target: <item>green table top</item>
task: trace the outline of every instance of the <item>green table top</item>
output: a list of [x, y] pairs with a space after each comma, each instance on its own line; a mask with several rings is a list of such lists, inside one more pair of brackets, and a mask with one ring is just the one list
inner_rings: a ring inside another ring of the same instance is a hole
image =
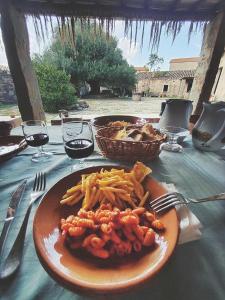
[[[163, 270], [142, 289], [117, 296], [100, 297], [110, 299], [143, 299], [166, 300], [170, 299], [191, 300], [197, 299], [212, 300], [225, 300], [225, 201], [215, 202], [192, 205], [191, 209], [200, 220], [203, 225], [203, 234], [200, 240], [177, 246], [173, 256]], [[178, 190], [188, 197], [203, 197], [225, 191], [225, 161], [215, 153], [200, 152], [192, 147], [191, 140], [186, 139], [184, 153], [172, 153], [163, 151], [157, 160], [150, 162], [149, 165], [153, 170], [154, 177], [161, 181], [175, 184]], [[50, 162], [39, 164], [31, 162], [31, 155], [36, 150], [29, 147], [18, 155], [0, 165], [0, 188], [1, 192], [0, 205], [0, 233], [2, 228], [10, 196], [22, 179], [28, 179], [28, 184], [14, 222], [9, 233], [10, 239], [6, 248], [6, 253], [11, 246], [18, 231], [27, 207], [35, 173], [41, 170], [47, 172], [47, 187], [49, 188], [61, 178], [70, 172], [70, 161], [64, 153], [63, 145], [56, 145], [48, 144], [45, 148], [56, 153]], [[26, 300], [35, 299], [90, 299], [81, 295], [75, 294], [63, 288], [50, 277], [42, 267], [35, 252], [32, 234], [32, 223], [36, 205], [34, 205], [27, 230], [24, 252], [24, 260], [18, 272], [13, 278], [0, 283], [0, 299]], [[86, 159], [88, 166], [108, 164], [114, 163], [95, 152]], [[49, 127], [50, 143], [61, 142], [59, 126]], [[21, 133], [20, 128], [14, 130], [13, 134]]]

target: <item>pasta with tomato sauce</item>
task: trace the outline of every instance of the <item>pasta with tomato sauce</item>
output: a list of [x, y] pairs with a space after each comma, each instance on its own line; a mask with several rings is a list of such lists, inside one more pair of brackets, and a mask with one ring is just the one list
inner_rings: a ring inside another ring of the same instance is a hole
[[84, 209], [80, 209], [76, 216], [75, 215], [71, 215], [65, 219], [61, 219], [61, 226], [62, 234], [65, 238], [71, 249], [84, 249], [92, 255], [99, 258], [104, 259], [114, 256], [124, 256], [134, 252], [139, 252], [144, 248], [153, 246], [155, 243], [156, 231], [166, 230], [164, 224], [152, 214], [143, 207], [132, 209], [128, 208], [122, 211], [109, 203], [107, 204], [103, 204], [95, 211], [85, 211]]

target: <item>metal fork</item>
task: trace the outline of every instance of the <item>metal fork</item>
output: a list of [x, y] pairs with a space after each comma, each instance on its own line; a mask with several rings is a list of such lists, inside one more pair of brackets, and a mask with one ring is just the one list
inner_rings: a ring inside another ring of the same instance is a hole
[[151, 208], [157, 213], [161, 213], [176, 205], [180, 204], [184, 204], [186, 205], [192, 203], [199, 203], [211, 201], [220, 200], [225, 200], [225, 193], [223, 193], [204, 198], [198, 199], [194, 199], [186, 197], [184, 197], [181, 193], [173, 192], [172, 193], [168, 193], [163, 195], [162, 196], [157, 198], [150, 202]]
[[26, 231], [31, 210], [34, 203], [39, 197], [43, 195], [46, 185], [46, 178], [45, 173], [40, 172], [36, 174], [33, 186], [33, 190], [30, 196], [30, 201], [22, 224], [20, 230], [9, 254], [5, 260], [0, 267], [0, 279], [3, 279], [10, 276], [15, 273], [18, 269], [21, 263], [23, 255], [23, 251], [26, 233]]

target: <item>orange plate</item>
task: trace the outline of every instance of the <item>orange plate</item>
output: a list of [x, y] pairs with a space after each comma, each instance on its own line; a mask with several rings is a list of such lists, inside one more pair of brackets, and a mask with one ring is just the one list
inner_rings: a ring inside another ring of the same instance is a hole
[[[98, 171], [102, 168], [109, 169], [116, 166], [99, 166], [85, 169], [71, 174], [65, 177], [55, 184], [45, 195], [37, 210], [34, 221], [33, 229], [33, 233], [36, 250], [39, 258], [46, 271], [58, 282], [68, 288], [77, 292], [92, 293], [119, 293], [141, 285], [152, 277], [163, 267], [170, 257], [176, 245], [178, 236], [178, 221], [175, 209], [170, 210], [168, 213], [164, 214], [161, 218], [166, 227], [166, 231], [157, 239], [157, 246], [139, 254], [132, 254], [128, 257], [119, 258], [116, 260], [101, 260], [97, 258], [90, 257], [84, 253], [77, 255], [71, 253], [64, 244], [62, 240], [59, 225], [61, 218], [75, 213], [73, 208], [66, 206], [60, 206], [59, 202], [65, 191], [79, 181], [82, 174], [86, 174]], [[158, 182], [149, 176], [146, 180], [146, 186], [149, 190], [153, 199], [167, 192]], [[124, 167], [115, 167], [119, 169]]]

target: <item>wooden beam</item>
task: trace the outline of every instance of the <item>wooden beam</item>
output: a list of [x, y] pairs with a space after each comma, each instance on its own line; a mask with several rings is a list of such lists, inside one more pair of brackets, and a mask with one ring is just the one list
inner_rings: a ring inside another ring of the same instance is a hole
[[45, 116], [43, 108], [37, 80], [36, 76], [33, 70], [30, 55], [28, 31], [27, 30], [26, 21], [24, 15], [18, 12], [9, 2], [5, 2], [1, 16], [1, 25], [2, 35], [9, 67], [11, 75], [13, 79], [15, 87], [18, 102], [18, 106], [23, 120], [30, 120], [34, 119], [39, 120], [45, 120]]
[[208, 24], [204, 35], [201, 53], [201, 60], [196, 71], [192, 89], [190, 96], [190, 100], [194, 100], [195, 112], [196, 115], [201, 113], [202, 109], [203, 103], [209, 101], [214, 83], [220, 62], [221, 58], [224, 53], [225, 43], [225, 33], [224, 35], [225, 27], [225, 11], [220, 13], [213, 21]]
[[182, 1], [180, 0], [174, 0], [171, 4], [169, 8], [171, 11], [172, 11], [176, 10], [176, 9], [180, 3]]
[[[189, 10], [190, 12], [190, 13], [194, 11], [201, 11], [202, 7], [201, 6], [207, 1], [203, 0], [196, 0], [196, 2], [191, 5]], [[211, 5], [211, 7], [209, 9], [217, 13], [223, 11], [225, 7], [225, 5], [224, 1], [219, 1], [218, 3]]]
[[[89, 4], [82, 4], [74, 2], [59, 3], [49, 2], [19, 1], [14, 1], [14, 5], [15, 5], [17, 9], [25, 14], [39, 14], [46, 15], [71, 16], [84, 17], [86, 16], [95, 18], [100, 16], [104, 18], [115, 18], [122, 19], [127, 18], [132, 19], [155, 20], [178, 20], [189, 21], [187, 20], [198, 21], [211, 20], [215, 15], [215, 11], [209, 9], [201, 10], [200, 12], [192, 11], [191, 14], [189, 10], [183, 11], [176, 11], [172, 15], [170, 9], [151, 8], [146, 10], [145, 4], [142, 8], [137, 8], [129, 7], [128, 3], [125, 8], [121, 5], [117, 5]], [[151, 6], [151, 0], [149, 2]]]
[[145, 0], [144, 3], [144, 8], [148, 10], [151, 10], [152, 2], [152, 0]]
[[190, 11], [193, 11], [199, 8], [201, 8], [201, 5], [205, 3], [207, 1], [203, 0], [195, 0], [197, 1], [193, 3], [190, 7]]

